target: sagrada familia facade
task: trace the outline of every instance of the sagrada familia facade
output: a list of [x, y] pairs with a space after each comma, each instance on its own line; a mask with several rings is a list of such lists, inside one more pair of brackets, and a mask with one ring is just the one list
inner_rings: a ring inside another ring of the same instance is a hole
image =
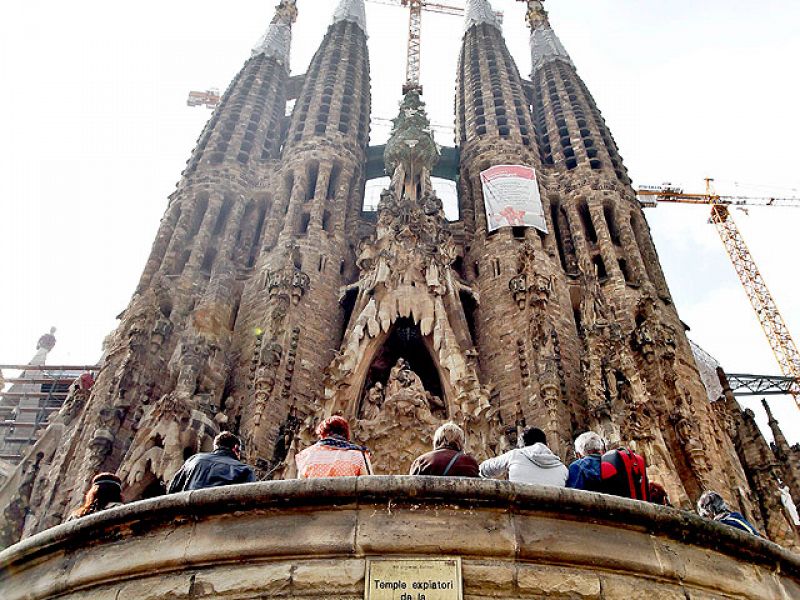
[[[800, 459], [781, 436], [777, 455], [762, 438], [751, 414], [740, 410], [721, 372], [722, 394], [709, 398], [664, 277], [649, 230], [614, 139], [539, 1], [529, 1], [531, 79], [522, 78], [487, 0], [467, 0], [465, 29], [455, 80], [455, 132], [459, 220], [448, 221], [430, 180], [444, 154], [433, 139], [419, 89], [409, 89], [402, 99], [390, 138], [384, 148], [369, 147], [370, 75], [364, 0], [341, 0], [305, 75], [289, 75], [290, 32], [298, 14], [295, 0], [282, 0], [265, 35], [233, 80], [203, 131], [168, 205], [136, 291], [108, 344], [93, 388], [76, 386], [47, 430], [0, 493], [2, 541], [6, 544], [63, 522], [82, 497], [93, 474], [110, 470], [123, 478], [128, 501], [155, 496], [188, 456], [209, 449], [216, 433], [229, 429], [244, 439], [246, 459], [264, 480], [293, 477], [294, 454], [312, 442], [315, 423], [336, 412], [351, 420], [355, 440], [370, 447], [378, 474], [406, 474], [412, 458], [430, 448], [433, 430], [447, 419], [464, 426], [470, 452], [482, 459], [514, 447], [522, 427], [536, 425], [546, 431], [551, 448], [565, 460], [573, 459], [572, 439], [585, 430], [599, 431], [613, 444], [630, 445], [647, 457], [650, 479], [664, 485], [676, 506], [689, 509], [705, 489], [717, 490], [773, 540], [797, 549], [797, 531], [783, 513], [777, 482], [780, 478], [800, 499]], [[481, 173], [496, 165], [532, 166], [538, 177], [547, 232], [520, 226], [488, 230]], [[375, 212], [362, 210], [365, 183], [377, 152], [390, 181]]]

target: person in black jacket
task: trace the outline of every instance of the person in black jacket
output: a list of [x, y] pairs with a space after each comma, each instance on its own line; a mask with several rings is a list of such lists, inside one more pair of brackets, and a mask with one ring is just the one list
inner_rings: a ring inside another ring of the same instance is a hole
[[190, 457], [173, 477], [168, 486], [167, 493], [173, 493], [236, 484], [255, 482], [255, 474], [253, 468], [240, 461], [240, 453], [241, 443], [238, 437], [228, 431], [218, 434], [214, 440], [214, 451], [210, 453], [200, 453]]

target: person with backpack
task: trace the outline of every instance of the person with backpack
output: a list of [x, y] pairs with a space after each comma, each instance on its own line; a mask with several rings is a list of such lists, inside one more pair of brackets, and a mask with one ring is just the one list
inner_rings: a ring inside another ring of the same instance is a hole
[[319, 424], [316, 430], [319, 440], [313, 445], [298, 453], [295, 459], [299, 478], [314, 478], [369, 475], [373, 474], [368, 449], [350, 442], [350, 429], [348, 421], [342, 416], [336, 415], [326, 419]]
[[525, 447], [513, 449], [499, 456], [486, 460], [480, 464], [480, 475], [484, 478], [498, 478], [505, 475], [510, 482], [557, 486], [562, 487], [566, 484], [568, 469], [552, 451], [546, 446], [546, 434], [540, 429], [532, 427], [527, 429], [523, 432], [522, 441]]
[[650, 488], [646, 471], [646, 463], [645, 458], [628, 448], [621, 447], [602, 454], [601, 461], [601, 474], [600, 491], [607, 494], [643, 501], [650, 501]]
[[479, 477], [479, 466], [476, 460], [470, 455], [464, 452], [465, 440], [464, 431], [456, 424], [452, 422], [446, 422], [435, 431], [433, 443], [434, 450], [418, 457], [411, 465], [410, 475], [415, 475], [475, 477]]
[[697, 507], [698, 512], [702, 517], [716, 521], [760, 537], [759, 533], [755, 528], [742, 514], [731, 510], [725, 502], [721, 495], [713, 491], [705, 491], [698, 501]]
[[578, 436], [574, 443], [575, 451], [578, 459], [570, 464], [566, 483], [566, 487], [576, 489], [597, 492], [602, 492], [601, 469], [601, 458], [606, 449], [606, 441], [596, 433], [589, 431]]

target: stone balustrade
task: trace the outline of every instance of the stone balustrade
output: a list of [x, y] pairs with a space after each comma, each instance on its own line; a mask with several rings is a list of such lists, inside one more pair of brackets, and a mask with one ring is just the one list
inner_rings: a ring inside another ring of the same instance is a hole
[[5, 600], [54, 598], [90, 600], [312, 598], [363, 598], [366, 558], [461, 556], [464, 598], [555, 598], [707, 600], [721, 598], [800, 599], [800, 558], [776, 545], [687, 513], [603, 495], [557, 488], [517, 485], [502, 481], [386, 476], [375, 477], [277, 481], [190, 492], [131, 504], [67, 523], [25, 540], [0, 553], [0, 596]]

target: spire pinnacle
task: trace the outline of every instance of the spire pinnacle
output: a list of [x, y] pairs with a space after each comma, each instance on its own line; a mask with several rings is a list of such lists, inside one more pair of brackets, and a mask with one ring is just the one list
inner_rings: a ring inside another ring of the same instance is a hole
[[267, 31], [252, 51], [252, 57], [263, 55], [269, 58], [273, 58], [288, 69], [289, 65], [291, 41], [291, 27], [297, 18], [296, 0], [281, 0], [275, 10], [275, 14]]
[[528, 9], [526, 15], [526, 19], [531, 29], [533, 30], [541, 26], [550, 27], [548, 16], [543, 4], [543, 0], [527, 0]]
[[528, 10], [526, 18], [531, 29], [530, 44], [532, 59], [532, 72], [537, 71], [543, 64], [560, 59], [573, 65], [568, 53], [551, 27], [547, 13], [541, 0], [528, 0]]
[[361, 28], [366, 34], [366, 20], [364, 0], [341, 0], [334, 13], [333, 20], [333, 24], [343, 21], [349, 21], [353, 22]]
[[386, 144], [384, 158], [387, 171], [392, 174], [400, 163], [405, 164], [408, 172], [416, 171], [421, 167], [430, 170], [439, 161], [440, 150], [433, 137], [430, 127], [430, 122], [426, 113], [425, 103], [421, 100], [419, 90], [410, 90], [404, 97], [401, 103], [398, 117], [393, 120], [393, 128], [389, 139]]
[[501, 27], [495, 13], [487, 0], [467, 0], [465, 8], [465, 21], [464, 32], [468, 31], [472, 27], [484, 23], [494, 27], [501, 31]]
[[772, 413], [770, 407], [765, 398], [762, 398], [761, 402], [764, 409], [768, 417], [769, 422], [772, 423], [773, 421], [777, 422]]

